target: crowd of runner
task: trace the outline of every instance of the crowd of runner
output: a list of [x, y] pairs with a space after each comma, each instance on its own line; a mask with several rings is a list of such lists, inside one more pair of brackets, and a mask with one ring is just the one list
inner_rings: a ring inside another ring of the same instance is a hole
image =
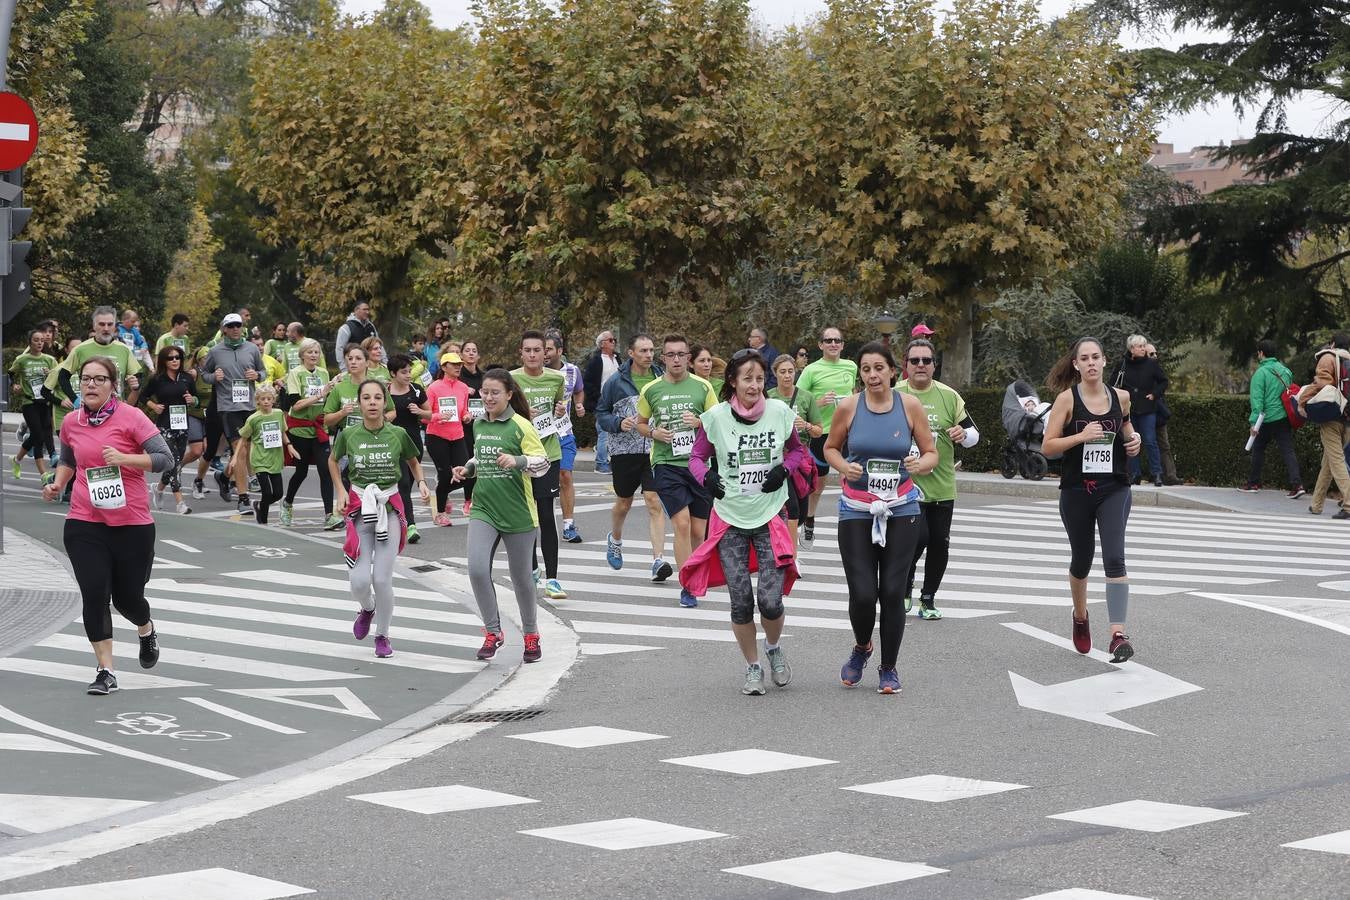
[[[743, 693], [764, 694], [766, 678], [785, 687], [793, 677], [781, 638], [800, 551], [814, 549], [820, 500], [833, 476], [840, 484], [836, 535], [854, 641], [839, 677], [846, 687], [862, 683], [879, 618], [878, 692], [899, 693], [898, 656], [921, 557], [926, 561], [917, 596], [920, 619], [941, 619], [937, 599], [947, 567], [956, 492], [955, 446], [973, 447], [981, 437], [958, 392], [934, 378], [939, 358], [927, 326], [917, 326], [898, 361], [888, 343], [869, 342], [848, 359], [841, 329], [822, 329], [814, 362], [804, 347], [779, 355], [763, 339], [725, 360], [680, 334], [630, 336], [624, 358], [588, 403], [584, 371], [569, 361], [559, 332], [525, 330], [512, 368], [484, 365], [475, 341], [453, 341], [443, 326], [392, 356], [363, 318], [349, 319], [330, 375], [323, 347], [297, 323], [249, 336], [246, 310], [227, 314], [211, 342], [191, 347], [186, 316], [176, 315], [151, 356], [134, 318], [102, 306], [92, 314], [92, 336], [55, 352], [55, 324], [33, 331], [27, 350], [8, 367], [27, 431], [13, 473], [31, 453], [47, 499], [70, 503], [64, 539], [84, 600], [83, 620], [98, 663], [90, 694], [114, 691], [110, 605], [139, 628], [141, 666], [154, 666], [160, 648], [144, 592], [154, 554], [154, 508], [189, 514], [212, 468], [220, 500], [259, 525], [292, 526], [297, 493], [315, 467], [326, 530], [344, 529], [357, 641], [373, 635], [376, 657], [391, 656], [395, 560], [406, 544], [420, 541], [415, 511], [425, 505], [434, 527], [467, 520], [469, 575], [486, 634], [477, 658], [490, 660], [505, 642], [492, 572], [501, 545], [524, 631], [523, 661], [541, 658], [536, 599], [567, 600], [559, 569], [560, 543], [580, 543], [572, 475], [578, 450], [571, 417], [594, 414], [615, 496], [604, 556], [613, 570], [624, 568], [626, 518], [640, 489], [647, 514], [651, 582], [678, 581], [671, 602], [694, 608], [712, 587], [727, 587], [732, 630], [745, 662]], [[1100, 342], [1085, 337], [1057, 364], [1048, 381], [1057, 392], [1045, 429], [1044, 451], [1065, 456], [1059, 506], [1071, 549], [1072, 642], [1084, 654], [1093, 646], [1087, 618], [1087, 579], [1100, 533], [1112, 660], [1124, 663], [1134, 652], [1124, 631], [1128, 594], [1123, 537], [1131, 505], [1127, 461], [1142, 445], [1130, 421], [1129, 394], [1103, 382], [1106, 359]], [[432, 491], [421, 463], [425, 457], [437, 476]], [[672, 557], [666, 557], [666, 521], [673, 531]]]

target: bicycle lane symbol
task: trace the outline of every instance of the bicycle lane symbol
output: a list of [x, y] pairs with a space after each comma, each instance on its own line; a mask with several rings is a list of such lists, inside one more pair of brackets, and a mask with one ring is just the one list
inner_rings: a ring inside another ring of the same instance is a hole
[[230, 549], [245, 552], [250, 552], [253, 557], [259, 559], [283, 559], [300, 555], [299, 552], [287, 547], [274, 547], [262, 545], [235, 545]]
[[233, 736], [225, 732], [186, 729], [180, 726], [175, 715], [150, 712], [125, 712], [117, 714], [114, 720], [97, 720], [98, 724], [118, 725], [118, 733], [124, 735], [165, 736], [178, 740], [198, 742], [229, 740]]

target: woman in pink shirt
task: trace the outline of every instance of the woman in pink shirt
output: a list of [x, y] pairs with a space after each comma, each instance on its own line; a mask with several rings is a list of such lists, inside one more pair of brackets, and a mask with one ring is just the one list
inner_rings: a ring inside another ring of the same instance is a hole
[[[440, 357], [441, 377], [428, 386], [427, 394], [431, 417], [426, 426], [427, 437], [426, 446], [437, 471], [436, 506], [435, 525], [450, 526], [449, 490], [460, 485], [454, 483], [453, 469], [466, 463], [471, 453], [465, 438], [464, 422], [471, 420], [472, 413], [469, 408], [469, 388], [459, 379], [463, 362], [457, 353], [447, 352]], [[471, 498], [471, 487], [465, 482], [466, 511]]]
[[86, 692], [104, 696], [119, 689], [113, 670], [113, 630], [109, 600], [121, 615], [137, 626], [140, 643], [139, 660], [143, 669], [155, 666], [160, 651], [145, 592], [154, 557], [155, 533], [144, 472], [165, 472], [174, 463], [170, 450], [155, 425], [136, 407], [123, 403], [113, 394], [118, 372], [111, 358], [95, 357], [85, 361], [77, 376], [81, 405], [66, 416], [61, 428], [61, 456], [54, 482], [43, 487], [44, 500], [55, 501], [73, 478], [74, 486], [64, 530], [64, 543], [83, 598], [83, 623], [96, 657], [96, 675]]

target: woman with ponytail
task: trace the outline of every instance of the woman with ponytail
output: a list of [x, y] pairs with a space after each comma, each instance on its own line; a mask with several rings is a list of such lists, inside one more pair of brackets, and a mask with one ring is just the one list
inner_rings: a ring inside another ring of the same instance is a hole
[[1093, 648], [1087, 608], [1087, 578], [1093, 562], [1097, 534], [1102, 546], [1112, 662], [1123, 663], [1135, 653], [1132, 643], [1124, 631], [1129, 593], [1124, 553], [1125, 531], [1132, 502], [1126, 457], [1136, 457], [1143, 442], [1130, 421], [1130, 392], [1108, 386], [1103, 379], [1107, 361], [1100, 340], [1083, 336], [1051, 370], [1046, 383], [1057, 395], [1048, 416], [1042, 447], [1047, 456], [1064, 454], [1058, 507], [1071, 547], [1069, 582], [1073, 606], [1072, 639], [1075, 649], [1086, 655]]

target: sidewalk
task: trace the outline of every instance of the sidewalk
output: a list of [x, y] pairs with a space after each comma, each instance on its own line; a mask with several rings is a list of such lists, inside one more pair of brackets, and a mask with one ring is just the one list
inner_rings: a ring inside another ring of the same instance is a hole
[[4, 554], [0, 556], [0, 657], [11, 655], [49, 636], [75, 619], [80, 609], [80, 595], [65, 558], [46, 545], [12, 528], [4, 528]]

